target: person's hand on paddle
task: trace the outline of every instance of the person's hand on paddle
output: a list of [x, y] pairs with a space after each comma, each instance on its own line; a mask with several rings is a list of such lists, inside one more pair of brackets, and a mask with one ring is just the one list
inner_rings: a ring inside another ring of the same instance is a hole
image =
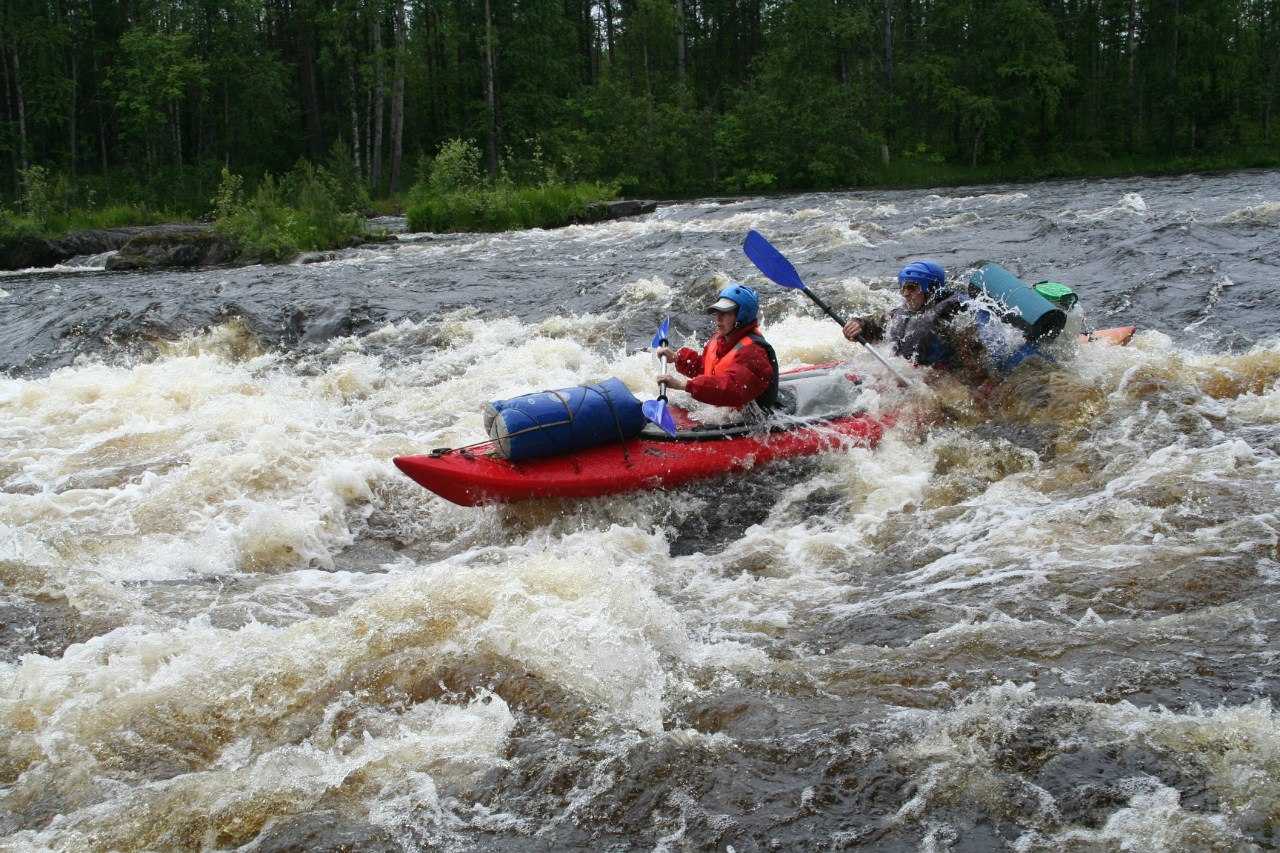
[[677, 351], [669, 346], [659, 346], [654, 352], [659, 358], [671, 362], [675, 362], [677, 355]]
[[677, 390], [685, 390], [689, 380], [682, 375], [676, 374], [659, 374], [656, 378], [658, 382], [665, 383], [669, 388]]
[[851, 342], [858, 342], [858, 339], [862, 332], [863, 328], [863, 321], [856, 318], [848, 321], [843, 327], [843, 334], [845, 338]]
[[744, 241], [743, 250], [756, 267], [776, 284], [787, 289], [800, 290], [832, 319], [841, 325], [848, 339], [861, 344], [895, 379], [900, 387], [908, 387], [907, 381], [866, 341], [857, 337], [856, 332], [860, 332], [862, 324], [858, 323], [855, 333], [850, 335], [849, 329], [853, 324], [844, 320], [804, 284], [792, 263], [757, 231], [751, 230]]

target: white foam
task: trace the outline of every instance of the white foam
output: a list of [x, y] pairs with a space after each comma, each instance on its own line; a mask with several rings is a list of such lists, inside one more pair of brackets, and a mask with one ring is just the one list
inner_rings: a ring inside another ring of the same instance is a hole
[[969, 196], [944, 196], [933, 194], [926, 196], [922, 201], [922, 206], [926, 209], [945, 209], [981, 207], [986, 205], [1017, 204], [1025, 201], [1030, 197], [1024, 192], [1017, 191], [1002, 193], [988, 193]]
[[[244, 844], [270, 819], [314, 808], [327, 796], [340, 795], [363, 802], [371, 822], [397, 834], [438, 830], [448, 825], [450, 816], [437, 794], [438, 784], [467, 782], [488, 767], [503, 765], [501, 752], [515, 720], [503, 700], [483, 694], [463, 707], [425, 701], [401, 713], [383, 711], [356, 716], [361, 727], [336, 739], [322, 728], [299, 745], [283, 744], [254, 757], [249, 739], [234, 742], [213, 769], [179, 775], [135, 789], [119, 784], [101, 786], [102, 801], [61, 813], [45, 830], [14, 835], [8, 839], [35, 848], [74, 849], [103, 845], [116, 849], [137, 845], [154, 849], [188, 847], [194, 839], [216, 835]], [[339, 697], [329, 711], [334, 718], [347, 697]], [[208, 810], [191, 808], [196, 802], [210, 805]], [[424, 808], [434, 819], [422, 821]]]
[[[946, 380], [893, 359], [918, 384], [897, 392], [878, 363], [802, 300], [772, 303], [766, 331], [785, 366], [837, 360], [866, 378], [870, 411], [901, 415], [878, 448], [836, 450], [779, 475], [768, 513], [744, 531], [709, 540], [705, 554], [669, 556], [680, 527], [736, 486], [652, 492], [611, 499], [476, 509], [453, 506], [406, 481], [388, 462], [393, 455], [480, 438], [480, 406], [493, 399], [617, 375], [642, 397], [653, 393], [653, 356], [626, 352], [614, 317], [566, 314], [531, 323], [463, 311], [330, 342], [321, 355], [288, 357], [264, 350], [243, 327], [227, 324], [163, 347], [153, 363], [104, 364], [88, 358], [42, 379], [0, 378], [0, 572], [9, 591], [52, 597], [117, 629], [50, 659], [34, 655], [0, 670], [0, 732], [15, 766], [26, 767], [5, 796], [61, 810], [65, 817], [14, 842], [70, 849], [91, 834], [117, 846], [183, 846], [159, 826], [166, 815], [185, 839], [206, 837], [198, 814], [229, 827], [336, 801], [419, 846], [451, 844], [481, 824], [525, 832], [521, 817], [466, 807], [451, 795], [502, 763], [519, 699], [549, 699], [608, 734], [607, 753], [650, 740], [732, 757], [729, 737], [662, 729], [687, 699], [796, 676], [825, 692], [878, 690], [890, 668], [925, 667], [921, 704], [962, 707], [890, 720], [921, 734], [922, 751], [896, 754], [920, 784], [903, 820], [926, 820], [957, 798], [988, 797], [994, 811], [1008, 808], [992, 746], [1044, 699], [1027, 686], [983, 690], [928, 670], [961, 655], [1053, 661], [1055, 656], [1120, 654], [1215, 630], [1252, 650], [1265, 648], [1265, 630], [1232, 609], [1152, 618], [1122, 594], [1095, 599], [1096, 592], [1160, 583], [1140, 569], [1214, 560], [1254, 560], [1260, 578], [1274, 570], [1271, 512], [1192, 525], [1149, 496], [1188, 485], [1268, 491], [1278, 475], [1273, 455], [1222, 420], [1265, 426], [1280, 420], [1266, 347], [1241, 357], [1180, 351], [1167, 335], [1145, 331], [1128, 347], [1086, 346], [1071, 380], [1083, 385], [1091, 454], [1064, 445], [1059, 460], [938, 423]], [[1150, 738], [1212, 766], [1229, 833], [1271, 808], [1273, 712], [1220, 710], [1167, 718], [1081, 703], [1089, 739]], [[926, 632], [846, 643], [839, 618], [908, 616], [917, 608], [945, 615]], [[899, 300], [887, 280], [854, 277], [822, 284], [851, 315], [879, 313]], [[819, 235], [850, 218], [844, 202], [786, 213]], [[660, 279], [638, 279], [625, 290], [643, 308], [671, 300], [675, 287]], [[610, 791], [608, 762], [566, 798], [579, 805]], [[1133, 814], [1180, 817], [1153, 789], [1130, 798]], [[547, 235], [497, 235], [428, 251], [480, 251], [483, 240], [545, 240]], [[613, 223], [590, 234], [621, 241], [655, 224]], [[1241, 388], [1218, 399], [1195, 391], [1217, 376]], [[1049, 811], [1034, 790], [1020, 788], [1033, 810]], [[1111, 839], [1135, 837], [1118, 818]], [[1235, 728], [1235, 747], [1214, 732]]]
[[667, 305], [671, 303], [675, 292], [672, 286], [667, 284], [660, 278], [641, 278], [625, 286], [622, 291], [621, 296], [623, 301], [636, 304], [655, 303], [663, 305]]
[[960, 228], [970, 227], [981, 221], [981, 217], [977, 213], [970, 211], [965, 211], [948, 216], [937, 217], [927, 216], [920, 218], [915, 225], [905, 229], [901, 232], [903, 236], [912, 237], [942, 233]]
[[1084, 224], [1135, 217], [1145, 217], [1149, 212], [1148, 206], [1142, 195], [1136, 192], [1130, 192], [1122, 195], [1115, 204], [1103, 208], [1066, 210], [1060, 212], [1060, 218], [1066, 222]]
[[[1070, 731], [1045, 731], [1044, 736], [1084, 737], [1090, 744], [1122, 749], [1131, 743], [1165, 753], [1181, 763], [1208, 766], [1211, 786], [1222, 802], [1222, 812], [1207, 814], [1182, 810], [1179, 793], [1148, 776], [1135, 776], [1117, 783], [1130, 794], [1129, 806], [1114, 811], [1099, 831], [1072, 827], [1056, 832], [1028, 831], [1014, 847], [1022, 851], [1051, 850], [1082, 843], [1115, 844], [1126, 850], [1175, 850], [1208, 842], [1232, 850], [1245, 842], [1245, 833], [1259, 830], [1275, 814], [1280, 790], [1275, 784], [1280, 740], [1280, 720], [1265, 699], [1248, 705], [1179, 714], [1139, 709], [1125, 702], [1113, 704], [1071, 700], [1041, 700], [1031, 684], [1006, 684], [974, 693], [950, 711], [903, 713], [898, 723], [912, 734], [892, 758], [916, 769], [915, 795], [896, 814], [894, 823], [919, 820], [930, 814], [938, 804], [961, 797], [998, 810], [1017, 803], [1024, 825], [1048, 827], [1060, 825], [1053, 798], [1044, 790], [1018, 779], [1000, 764], [1001, 746], [1047, 701], [1073, 717]], [[1026, 813], [1027, 797], [1038, 800], [1037, 814]]]
[[1280, 202], [1266, 202], [1261, 204], [1236, 209], [1222, 216], [1216, 220], [1219, 224], [1230, 225], [1240, 224], [1258, 226], [1268, 226], [1280, 223]]

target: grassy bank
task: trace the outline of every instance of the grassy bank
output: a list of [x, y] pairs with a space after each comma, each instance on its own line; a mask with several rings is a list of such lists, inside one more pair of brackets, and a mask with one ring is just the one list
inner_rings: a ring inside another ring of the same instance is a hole
[[[592, 207], [617, 197], [618, 184], [578, 179], [572, 171], [560, 175], [537, 156], [527, 161], [504, 160], [497, 180], [482, 176], [479, 151], [472, 142], [452, 140], [421, 162], [419, 178], [410, 191], [373, 200], [349, 153], [339, 144], [318, 167], [303, 160], [283, 176], [244, 180], [235, 175], [210, 176], [206, 167], [192, 167], [144, 185], [119, 173], [70, 179], [35, 165], [20, 172], [20, 195], [0, 208], [0, 248], [31, 239], [54, 239], [75, 231], [215, 219], [219, 231], [238, 243], [246, 260], [285, 260], [303, 251], [338, 248], [371, 238], [364, 216], [406, 212], [413, 231], [489, 231], [562, 226], [588, 217]], [[765, 171], [724, 178], [680, 199], [722, 194], [778, 194], [820, 190], [903, 189], [1051, 180], [1170, 175], [1255, 168], [1280, 168], [1280, 150], [1273, 146], [1244, 148], [1213, 154], [1175, 157], [1054, 154], [1047, 158], [970, 166], [953, 163], [924, 147], [897, 153], [889, 164], [865, 163], [857, 183], [845, 186], [788, 186]], [[631, 197], [664, 196], [656, 188], [627, 185]], [[175, 184], [167, 192], [152, 184], [167, 182]]]
[[[185, 211], [137, 201], [92, 203], [97, 196], [93, 179], [76, 182], [36, 166], [20, 171], [20, 192], [12, 209], [0, 205], [0, 247], [32, 239], [52, 240], [74, 231], [193, 221], [213, 217], [217, 231], [234, 242], [243, 260], [284, 261], [303, 251], [338, 248], [382, 236], [369, 231], [363, 214], [372, 204], [363, 180], [355, 171], [348, 151], [337, 145], [326, 161], [318, 167], [303, 159], [283, 176], [264, 175], [248, 192], [244, 178], [223, 169], [215, 194]], [[142, 186], [132, 188], [137, 194], [146, 195]]]
[[77, 208], [58, 213], [44, 220], [6, 210], [0, 210], [0, 241], [22, 237], [35, 237], [45, 239], [55, 239], [73, 231], [117, 228], [131, 226], [189, 221], [189, 217], [177, 212], [159, 210], [145, 206], [128, 204], [114, 204], [103, 207], [87, 209]]
[[541, 160], [539, 155], [524, 165], [519, 181], [505, 170], [494, 180], [481, 175], [479, 149], [468, 140], [454, 139], [443, 144], [435, 157], [423, 164], [419, 177], [409, 195], [407, 211], [410, 230], [440, 232], [473, 231], [492, 232], [517, 229], [561, 227], [586, 218], [592, 206], [617, 197], [618, 186], [599, 182], [565, 179]]
[[0, 204], [0, 242], [27, 238], [55, 239], [73, 231], [188, 221], [192, 218], [189, 212], [170, 209], [158, 205], [135, 201], [106, 201], [94, 204], [95, 192], [77, 186], [65, 176], [51, 173], [41, 166], [33, 166], [19, 171], [20, 192], [13, 210]]
[[616, 198], [617, 188], [610, 185], [584, 182], [572, 184], [551, 184], [521, 187], [506, 185], [468, 189], [421, 197], [412, 202], [407, 210], [410, 230], [439, 232], [460, 231], [492, 232], [519, 229], [560, 227], [585, 218], [592, 206]]

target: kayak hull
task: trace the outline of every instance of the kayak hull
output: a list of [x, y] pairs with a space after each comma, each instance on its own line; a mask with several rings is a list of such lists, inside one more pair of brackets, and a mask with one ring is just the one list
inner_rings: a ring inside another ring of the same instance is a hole
[[695, 480], [751, 469], [755, 466], [849, 446], [871, 447], [880, 441], [887, 422], [864, 414], [856, 414], [786, 430], [699, 441], [663, 440], [644, 437], [561, 456], [514, 463], [489, 454], [490, 446], [484, 443], [469, 451], [453, 450], [436, 455], [401, 456], [394, 459], [396, 466], [416, 483], [450, 501], [465, 506], [522, 501], [537, 498], [586, 498], [646, 489], [672, 488]]
[[1124, 326], [1098, 330], [1085, 334], [1079, 335], [1079, 343], [1100, 343], [1121, 346], [1128, 344], [1136, 332], [1136, 326]]

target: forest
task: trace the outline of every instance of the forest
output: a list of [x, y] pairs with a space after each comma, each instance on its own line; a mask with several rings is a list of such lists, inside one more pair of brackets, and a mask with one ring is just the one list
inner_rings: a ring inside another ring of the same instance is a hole
[[224, 168], [255, 185], [267, 174], [284, 175], [303, 158], [355, 176], [373, 200], [405, 194], [447, 140], [470, 141], [486, 174], [525, 184], [547, 180], [608, 182], [623, 194], [666, 197], [840, 187], [1275, 164], [1280, 161], [1275, 109], [1280, 90], [1280, 0], [224, 0], [3, 0], [0, 33], [0, 198], [14, 205], [31, 166], [75, 204], [142, 203], [197, 215], [212, 208]]

